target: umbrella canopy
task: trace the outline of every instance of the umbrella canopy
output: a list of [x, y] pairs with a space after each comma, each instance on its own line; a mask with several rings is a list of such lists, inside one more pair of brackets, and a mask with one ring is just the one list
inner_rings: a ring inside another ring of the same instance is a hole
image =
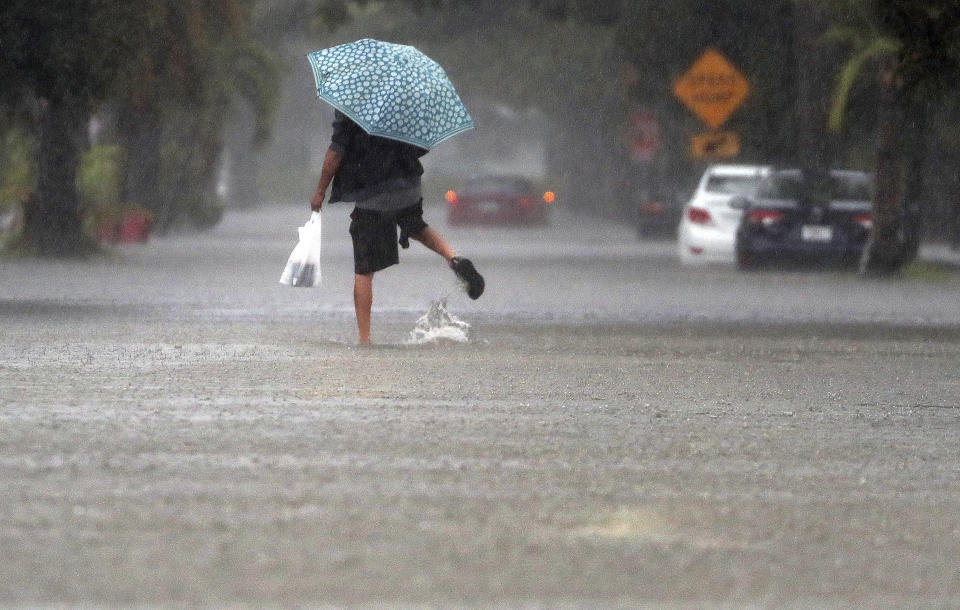
[[369, 134], [404, 142], [428, 149], [444, 140], [473, 127], [472, 120], [443, 69], [435, 62], [414, 47], [367, 39], [312, 52], [307, 56], [313, 70], [318, 96], [348, 116]]

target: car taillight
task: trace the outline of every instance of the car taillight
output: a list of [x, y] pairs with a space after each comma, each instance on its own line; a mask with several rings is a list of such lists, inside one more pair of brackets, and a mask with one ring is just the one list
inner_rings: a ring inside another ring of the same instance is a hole
[[446, 201], [452, 205], [456, 205], [457, 201], [457, 196], [456, 192], [452, 190], [448, 190], [445, 194]]
[[549, 204], [554, 202], [555, 200], [555, 193], [552, 191], [546, 191], [543, 196], [543, 198], [544, 202]]
[[521, 197], [519, 201], [521, 208], [528, 208], [534, 206], [534, 199], [527, 197]]
[[852, 217], [853, 222], [859, 225], [866, 230], [872, 230], [873, 224], [873, 218], [872, 214], [866, 213], [856, 215]]
[[747, 222], [754, 224], [770, 225], [781, 221], [785, 216], [780, 212], [772, 210], [752, 210], [747, 212], [746, 217]]
[[647, 216], [663, 216], [666, 212], [666, 207], [663, 203], [654, 201], [645, 203], [640, 206], [640, 214]]
[[701, 208], [690, 208], [688, 211], [688, 217], [691, 222], [698, 224], [709, 224], [713, 221], [709, 211]]

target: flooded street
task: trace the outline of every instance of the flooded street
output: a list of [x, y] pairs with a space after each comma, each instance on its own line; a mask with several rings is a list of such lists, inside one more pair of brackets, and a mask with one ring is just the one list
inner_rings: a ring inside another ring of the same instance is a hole
[[[551, 226], [543, 229], [452, 229], [435, 207], [425, 217], [487, 277], [487, 292], [475, 303], [462, 294], [442, 260], [414, 243], [396, 266], [374, 279], [373, 347], [355, 346], [347, 208], [333, 206], [324, 215], [323, 288], [294, 290], [277, 283], [307, 210], [305, 205], [232, 213], [211, 233], [157, 239], [95, 262], [4, 261], [0, 271], [0, 604], [195, 605], [669, 606], [949, 607], [960, 604], [960, 377], [960, 273], [941, 270], [926, 276], [872, 282], [841, 272], [814, 274], [682, 268], [671, 242], [638, 242], [631, 228], [586, 220], [557, 210]], [[412, 332], [434, 299], [447, 298], [448, 313], [469, 324], [469, 341], [411, 342]]]

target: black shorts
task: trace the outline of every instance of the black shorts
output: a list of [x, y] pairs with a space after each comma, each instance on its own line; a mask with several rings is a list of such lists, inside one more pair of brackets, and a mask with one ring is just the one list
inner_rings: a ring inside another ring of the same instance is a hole
[[[416, 205], [391, 212], [381, 212], [359, 208], [355, 208], [351, 214], [350, 232], [353, 244], [355, 274], [362, 275], [373, 273], [399, 263], [398, 243], [406, 249], [409, 245], [409, 237], [416, 235], [429, 226], [423, 219], [422, 199]], [[398, 226], [400, 230], [399, 240], [397, 233]]]

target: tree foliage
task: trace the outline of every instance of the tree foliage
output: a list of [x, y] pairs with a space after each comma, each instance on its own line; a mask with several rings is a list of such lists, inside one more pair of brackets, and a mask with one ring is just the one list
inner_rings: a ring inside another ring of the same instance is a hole
[[882, 30], [899, 43], [901, 50], [898, 71], [906, 92], [921, 100], [939, 99], [949, 92], [954, 90], [960, 73], [960, 4], [953, 0], [876, 0], [877, 19]]
[[110, 95], [114, 83], [123, 68], [124, 58], [135, 43], [122, 34], [124, 25], [136, 30], [140, 20], [139, 10], [129, 4], [109, 0], [53, 0], [43, 3], [16, 1], [0, 9], [0, 38], [3, 55], [0, 65], [0, 78], [5, 84], [0, 99], [10, 128], [10, 117], [33, 134], [37, 142], [36, 187], [25, 203], [24, 241], [28, 248], [43, 255], [66, 256], [89, 250], [80, 229], [80, 213], [75, 178], [88, 120], [93, 109]]
[[268, 136], [280, 72], [272, 53], [252, 35], [250, 15], [254, 3], [248, 0], [159, 1], [140, 5], [119, 0], [16, 0], [0, 9], [0, 42], [3, 52], [0, 75], [6, 86], [0, 90], [4, 132], [17, 124], [37, 141], [36, 185], [26, 203], [24, 239], [28, 247], [42, 254], [62, 256], [86, 252], [80, 228], [81, 208], [76, 189], [76, 172], [82, 151], [88, 146], [87, 127], [94, 113], [116, 118], [115, 131], [124, 149], [126, 164], [125, 195], [151, 207], [164, 227], [186, 217], [195, 224], [209, 222], [215, 169], [221, 148], [224, 119], [235, 99], [244, 99], [254, 108], [257, 119], [254, 140], [261, 142]]
[[120, 138], [127, 152], [126, 197], [153, 210], [161, 230], [182, 224], [205, 225], [219, 216], [215, 190], [216, 172], [223, 146], [224, 123], [234, 102], [240, 98], [253, 107], [256, 124], [253, 137], [256, 144], [266, 140], [275, 108], [280, 70], [272, 53], [251, 34], [251, 3], [232, 0], [182, 3], [174, 0], [163, 0], [150, 4], [144, 41], [128, 62], [125, 77], [126, 86], [121, 88], [115, 104]]
[[55, 99], [67, 93], [85, 107], [102, 101], [109, 95], [116, 79], [123, 69], [127, 57], [135, 51], [138, 41], [126, 33], [141, 30], [144, 19], [140, 7], [116, 0], [46, 0], [42, 2], [15, 0], [0, 8], [0, 42], [3, 54], [0, 63], [0, 75], [5, 85], [0, 91], [0, 98], [6, 107], [17, 106], [26, 98]]

